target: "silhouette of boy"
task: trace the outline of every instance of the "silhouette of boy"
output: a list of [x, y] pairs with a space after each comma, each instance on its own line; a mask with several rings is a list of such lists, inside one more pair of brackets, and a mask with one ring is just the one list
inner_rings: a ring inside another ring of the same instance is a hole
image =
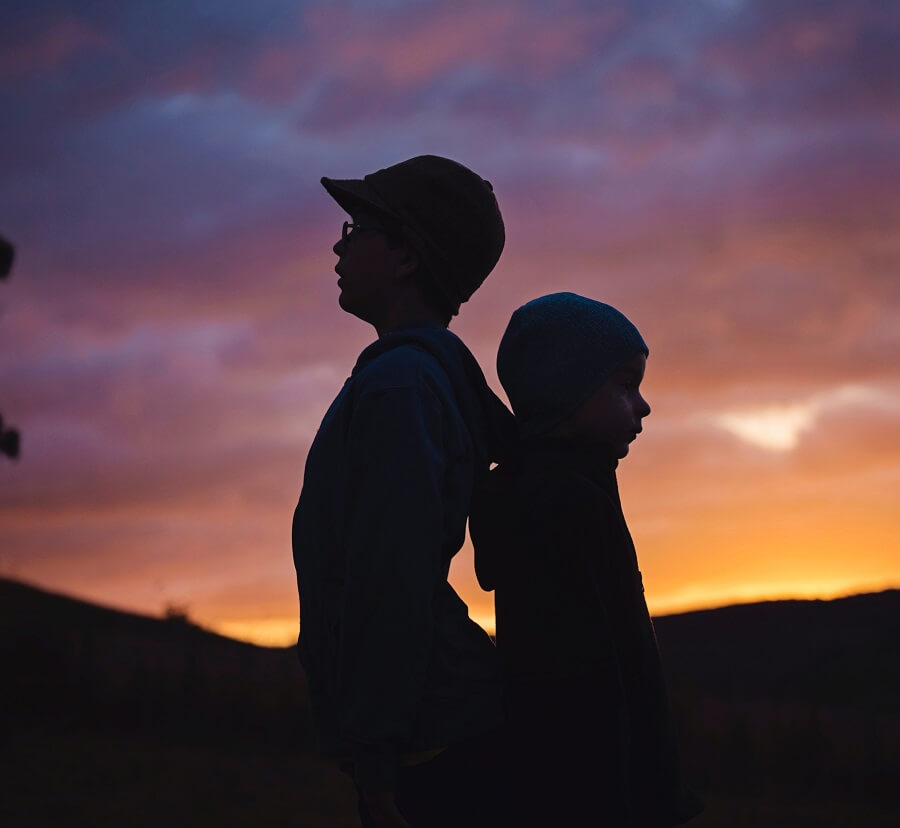
[[639, 391], [649, 350], [635, 326], [613, 307], [572, 293], [558, 293], [533, 300], [515, 311], [500, 344], [496, 366], [519, 426], [521, 443], [513, 459], [498, 466], [482, 489], [470, 519], [477, 575], [483, 588], [495, 590], [497, 648], [503, 673], [509, 718], [511, 826], [664, 826], [682, 823], [698, 812], [694, 802], [682, 793], [660, 662], [633, 546], [620, 504], [615, 471], [618, 461], [625, 457], [651, 409]]
[[490, 824], [492, 734], [502, 718], [496, 650], [486, 633], [469, 619], [466, 606], [446, 581], [452, 556], [461, 548], [474, 487], [497, 457], [504, 430], [512, 428], [512, 416], [489, 389], [474, 357], [446, 325], [496, 265], [504, 244], [504, 224], [490, 184], [456, 161], [426, 154], [355, 180], [321, 179], [326, 190], [350, 216], [335, 247], [341, 308], [374, 326], [379, 338], [362, 352], [348, 380], [328, 410], [308, 454], [302, 491], [293, 521], [293, 548], [301, 606], [300, 659], [308, 677], [318, 748], [339, 759], [355, 780], [362, 824], [384, 826], [481, 825]]

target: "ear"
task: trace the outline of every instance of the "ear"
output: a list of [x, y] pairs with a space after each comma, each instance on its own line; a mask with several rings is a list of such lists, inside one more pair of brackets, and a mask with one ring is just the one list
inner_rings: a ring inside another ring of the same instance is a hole
[[395, 269], [395, 277], [399, 280], [405, 280], [417, 272], [421, 261], [418, 253], [408, 244], [404, 243], [396, 248], [396, 253], [397, 257]]

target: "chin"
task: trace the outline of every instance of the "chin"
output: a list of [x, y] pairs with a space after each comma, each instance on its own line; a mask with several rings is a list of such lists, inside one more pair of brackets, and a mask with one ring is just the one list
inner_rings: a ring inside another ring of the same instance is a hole
[[364, 304], [356, 303], [349, 299], [342, 293], [338, 298], [338, 304], [343, 311], [367, 323], [377, 327], [373, 314], [366, 308]]
[[339, 307], [345, 312], [355, 316], [360, 316], [356, 307], [351, 298], [348, 298], [344, 292], [339, 293], [338, 301]]

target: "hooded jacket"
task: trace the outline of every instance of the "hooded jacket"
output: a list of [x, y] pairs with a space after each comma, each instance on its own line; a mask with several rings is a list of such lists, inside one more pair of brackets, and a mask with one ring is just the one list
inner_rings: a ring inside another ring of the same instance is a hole
[[699, 804], [682, 792], [675, 744], [655, 636], [645, 601], [635, 550], [621, 509], [613, 461], [598, 464], [586, 456], [551, 444], [526, 444], [515, 459], [494, 469], [473, 508], [470, 525], [475, 551], [476, 573], [483, 588], [495, 591], [497, 649], [506, 688], [514, 773], [521, 789], [541, 792], [529, 798], [517, 824], [537, 825], [567, 809], [565, 825], [602, 824], [613, 826], [662, 826], [680, 824], [699, 812]]
[[505, 433], [511, 433], [512, 416], [490, 390], [475, 359], [458, 338], [442, 327], [407, 329], [385, 335], [362, 352], [350, 376], [325, 416], [308, 454], [302, 491], [293, 521], [293, 550], [301, 605], [300, 659], [308, 678], [318, 747], [322, 752], [350, 758], [359, 787], [386, 790], [393, 786], [400, 753], [437, 748], [482, 733], [497, 725], [501, 717], [500, 688], [495, 649], [487, 634], [468, 618], [467, 608], [447, 581], [451, 559], [462, 545], [474, 487], [501, 453]]

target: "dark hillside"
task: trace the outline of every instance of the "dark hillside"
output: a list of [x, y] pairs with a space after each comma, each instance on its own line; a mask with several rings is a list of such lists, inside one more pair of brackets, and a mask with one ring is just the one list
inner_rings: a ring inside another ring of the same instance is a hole
[[[0, 578], [0, 655], [4, 668], [0, 689], [1, 772], [12, 795], [0, 799], [0, 822], [5, 825], [272, 825], [342, 828], [356, 825], [352, 787], [346, 777], [312, 756], [306, 686], [293, 649], [266, 649], [222, 638], [180, 619], [155, 619], [102, 608]], [[689, 778], [710, 806], [695, 828], [900, 825], [900, 590], [829, 601], [778, 601], [668, 616], [655, 620]]]
[[655, 622], [689, 775], [707, 790], [813, 796], [825, 800], [836, 794], [874, 802], [892, 800], [900, 811], [900, 653], [900, 590], [890, 590], [828, 601], [778, 601], [728, 607], [660, 618]]
[[655, 622], [662, 655], [674, 681], [688, 680], [705, 695], [721, 698], [845, 706], [874, 711], [900, 712], [900, 589], [827, 601], [777, 601], [728, 607], [659, 618]]
[[348, 828], [358, 826], [350, 781], [344, 775], [312, 755], [305, 684], [294, 649], [266, 649], [230, 640], [203, 630], [181, 619], [163, 620], [98, 607], [7, 580], [0, 580], [0, 656], [4, 668], [0, 688], [0, 767], [5, 793], [0, 799], [0, 824], [6, 826], [181, 827], [204, 825], [238, 828], [246, 826]]
[[2, 682], [2, 710], [13, 713], [15, 721], [48, 720], [95, 728], [146, 728], [156, 733], [169, 732], [183, 738], [261, 740], [267, 744], [309, 745], [308, 709], [302, 672], [293, 649], [269, 649], [242, 643], [205, 631], [182, 618], [157, 619], [104, 608], [0, 578], [0, 654], [7, 678]]

